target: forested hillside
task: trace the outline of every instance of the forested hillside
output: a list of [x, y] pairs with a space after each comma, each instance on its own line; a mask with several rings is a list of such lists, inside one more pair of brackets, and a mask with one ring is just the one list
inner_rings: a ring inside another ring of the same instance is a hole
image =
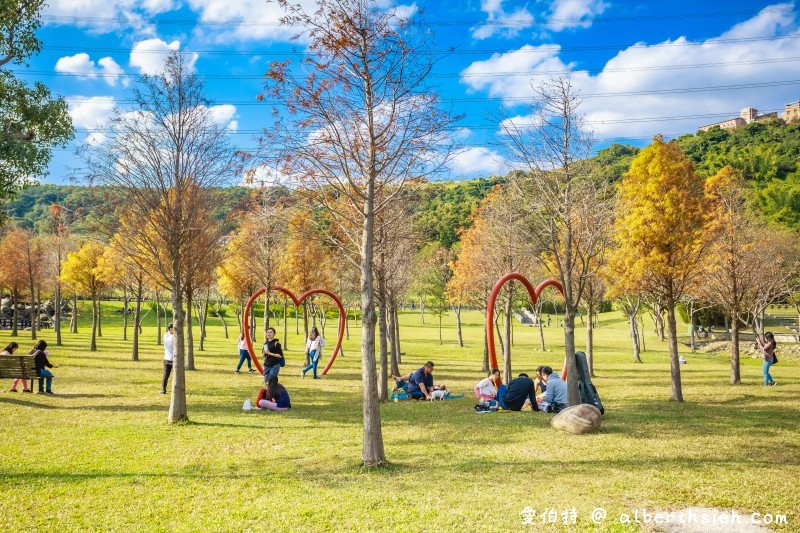
[[[733, 132], [718, 129], [686, 135], [674, 140], [697, 166], [699, 173], [706, 177], [714, 174], [727, 164], [741, 171], [753, 189], [753, 205], [769, 220], [800, 229], [800, 123], [786, 124], [780, 121], [752, 123]], [[110, 188], [47, 184], [24, 189], [5, 207], [9, 222], [38, 232], [43, 231], [53, 203], [66, 207], [72, 231], [78, 233], [91, 233], [119, 201], [120, 195]], [[437, 242], [447, 249], [459, 241], [459, 230], [468, 227], [471, 212], [495, 186], [506, 181], [502, 176], [460, 182], [439, 182], [423, 184], [413, 196], [417, 201], [415, 222], [421, 238], [427, 242]], [[621, 178], [640, 149], [634, 146], [614, 144], [600, 151], [593, 159], [598, 172], [614, 183]], [[259, 200], [259, 191], [246, 187], [232, 187], [222, 190], [223, 202], [216, 208], [215, 217], [228, 222], [232, 230], [237, 226], [237, 214], [252, 208]], [[287, 188], [271, 191], [271, 195], [289, 195]]]

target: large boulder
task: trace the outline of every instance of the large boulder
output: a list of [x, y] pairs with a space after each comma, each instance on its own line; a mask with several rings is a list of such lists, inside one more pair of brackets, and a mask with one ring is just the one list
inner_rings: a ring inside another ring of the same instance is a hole
[[566, 431], [573, 434], [581, 434], [594, 432], [600, 427], [602, 420], [602, 415], [598, 409], [592, 405], [588, 404], [582, 404], [571, 406], [555, 415], [551, 421], [551, 425], [554, 429]]

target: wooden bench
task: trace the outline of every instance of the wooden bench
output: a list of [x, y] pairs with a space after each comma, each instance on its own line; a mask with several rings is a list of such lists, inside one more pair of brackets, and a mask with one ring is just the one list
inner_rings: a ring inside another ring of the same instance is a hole
[[31, 390], [33, 390], [33, 381], [39, 379], [36, 373], [33, 355], [0, 355], [0, 379], [27, 379], [31, 380]]

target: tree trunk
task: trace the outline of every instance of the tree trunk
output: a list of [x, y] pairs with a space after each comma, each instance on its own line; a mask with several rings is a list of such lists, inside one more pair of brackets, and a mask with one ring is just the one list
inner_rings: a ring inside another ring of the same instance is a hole
[[[661, 305], [657, 305], [655, 317], [656, 321], [656, 331], [662, 343], [665, 339], [665, 328], [663, 316], [663, 309]], [[673, 311], [674, 314], [674, 308]]]
[[361, 279], [360, 293], [361, 297], [362, 330], [361, 339], [363, 402], [363, 419], [362, 462], [365, 467], [385, 466], [387, 463], [382, 435], [380, 405], [378, 397], [375, 352], [375, 326], [377, 321], [373, 289], [373, 273], [374, 223], [374, 207], [375, 187], [374, 180], [370, 179], [367, 184], [360, 267]]
[[77, 298], [77, 294], [73, 294], [73, 305], [71, 321], [70, 326], [70, 333], [78, 333], [78, 313]]
[[633, 347], [633, 354], [635, 362], [640, 363], [642, 362], [640, 355], [640, 348], [638, 331], [638, 327], [635, 312], [628, 315], [629, 326]]
[[488, 339], [485, 327], [484, 329], [484, 346], [483, 355], [482, 372], [488, 373], [490, 369], [489, 367], [488, 346]]
[[185, 366], [186, 370], [196, 370], [194, 362], [193, 330], [192, 308], [193, 302], [193, 295], [191, 290], [187, 289], [185, 293], [186, 301], [186, 357]]
[[388, 330], [387, 332], [389, 348], [390, 371], [393, 376], [400, 376], [397, 354], [396, 333], [396, 304], [393, 299], [390, 298], [389, 303], [390, 303], [387, 316], [388, 316]]
[[691, 343], [690, 349], [692, 353], [695, 353], [695, 332], [694, 309], [694, 303], [691, 301], [689, 311], [690, 327]]
[[442, 328], [442, 318], [443, 314], [441, 311], [439, 314], [439, 334], [440, 346], [443, 345]]
[[[502, 312], [497, 312], [494, 321], [495, 332], [492, 334], [496, 334], [500, 345], [500, 350], [505, 358], [505, 343], [502, 335], [500, 329], [499, 321], [501, 316], [502, 316]], [[503, 378], [505, 383], [509, 383], [508, 375], [507, 377], [504, 373]]]
[[503, 347], [504, 363], [504, 377], [505, 383], [510, 383], [512, 373], [511, 358], [511, 314], [513, 306], [512, 289], [509, 287], [504, 310], [504, 327], [503, 331], [504, 339]]
[[30, 281], [30, 285], [31, 303], [30, 307], [31, 337], [32, 341], [37, 339], [36, 332], [37, 328], [36, 328], [38, 320], [38, 315], [36, 307], [36, 294], [33, 280], [33, 276], [31, 274]]
[[349, 330], [348, 309], [345, 305], [344, 310], [345, 308], [345, 313], [344, 317], [341, 317], [341, 319], [345, 320], [345, 328], [346, 340], [350, 340]]
[[378, 319], [379, 339], [379, 372], [377, 385], [379, 401], [384, 401], [388, 400], [388, 370], [389, 366], [387, 341], [388, 337], [387, 328], [387, 306], [385, 290], [385, 282], [379, 279], [378, 284], [378, 289], [380, 293], [377, 298], [379, 313]]
[[141, 309], [143, 290], [143, 280], [141, 275], [137, 280], [136, 299], [134, 314], [134, 328], [133, 335], [132, 358], [133, 361], [139, 361], [139, 337], [141, 329]]
[[731, 314], [731, 320], [732, 328], [731, 335], [732, 343], [731, 374], [730, 381], [731, 385], [741, 384], [740, 367], [739, 331], [738, 311], [734, 310]]
[[61, 292], [61, 287], [59, 283], [57, 283], [55, 289], [55, 293], [54, 297], [55, 303], [54, 324], [54, 328], [56, 337], [56, 346], [62, 346], [61, 321], [61, 309], [62, 305]]
[[225, 333], [225, 337], [227, 340], [228, 336], [228, 324], [229, 323], [225, 322], [225, 318], [222, 314], [222, 305], [217, 306], [217, 315], [219, 318], [219, 320], [222, 324], [222, 328]]
[[97, 311], [97, 337], [102, 338], [102, 316], [101, 297], [99, 294], [96, 301]]
[[[305, 339], [309, 338], [308, 310], [308, 307], [304, 302], [303, 307], [303, 313], [304, 331], [304, 335], [305, 335], [303, 344], [305, 344]], [[306, 353], [304, 366], [308, 366], [311, 363], [310, 356]]]
[[270, 297], [271, 293], [269, 289], [269, 285], [267, 285], [267, 289], [264, 294], [265, 304], [264, 310], [263, 325], [263, 333], [264, 343], [268, 342], [267, 341], [267, 330], [270, 326]]
[[464, 347], [462, 332], [461, 321], [461, 306], [460, 304], [456, 306], [455, 305], [454, 309], [457, 325], [457, 332], [458, 342], [460, 347]]
[[14, 337], [18, 337], [18, 322], [19, 318], [18, 309], [18, 302], [19, 300], [18, 295], [18, 291], [14, 290], [12, 293], [13, 310], [12, 321], [12, 325], [11, 332], [10, 336]]
[[542, 317], [542, 309], [540, 305], [537, 317], [538, 327], [540, 335], [541, 350], [544, 351], [546, 350], [544, 334], [543, 333], [543, 326], [544, 328]]
[[249, 326], [250, 324], [250, 333], [251, 339], [256, 340], [256, 322], [255, 318], [256, 318], [254, 306], [251, 306], [250, 311]]
[[589, 304], [587, 311], [587, 316], [586, 345], [586, 353], [590, 376], [595, 377], [593, 362], [593, 334], [594, 320], [593, 305]]
[[162, 343], [162, 332], [161, 313], [159, 293], [157, 290], [155, 293], [156, 312], [157, 322], [157, 344], [159, 347]]
[[171, 399], [168, 417], [168, 422], [174, 423], [188, 420], [186, 397], [186, 390], [184, 360], [185, 347], [184, 342], [184, 329], [183, 292], [180, 279], [180, 268], [173, 264], [173, 274], [174, 278], [171, 302], [173, 309], [173, 325], [174, 337], [173, 341], [174, 357], [172, 379]]
[[419, 307], [420, 311], [420, 325], [424, 325], [424, 299], [421, 295], [420, 299], [420, 303]]
[[92, 296], [92, 327], [90, 345], [90, 351], [97, 351], [97, 347], [96, 343], [97, 333], [99, 323], [98, 316], [98, 308], [96, 296]]
[[284, 297], [283, 314], [283, 322], [284, 328], [283, 343], [284, 341], [283, 348], [288, 350], [288, 344], [287, 340], [288, 334], [288, 329], [287, 310], [288, 302], [286, 297]]
[[677, 339], [677, 331], [675, 311], [675, 303], [671, 299], [667, 304], [668, 337], [671, 367], [671, 376], [672, 400], [678, 402], [683, 402], [681, 379]]
[[128, 326], [127, 309], [128, 305], [127, 290], [125, 289], [123, 293], [123, 310], [122, 308], [123, 314], [123, 331], [122, 340], [127, 340], [127, 332]]
[[643, 317], [640, 317], [640, 322], [641, 326], [640, 331], [640, 336], [642, 352], [646, 352], [645, 336], [645, 332], [644, 321]]
[[299, 309], [296, 305], [295, 317], [296, 333], [296, 335], [299, 335]]
[[[575, 308], [565, 299], [565, 312], [563, 316], [565, 347], [565, 354], [568, 378], [567, 384], [568, 402], [570, 406], [580, 404], [579, 380], [577, 378], [577, 371], [575, 357]], [[569, 288], [566, 293], [569, 294]]]
[[402, 357], [400, 339], [400, 335], [399, 314], [398, 310], [395, 306], [394, 311], [395, 333], [395, 350], [397, 363], [398, 365], [402, 364]]

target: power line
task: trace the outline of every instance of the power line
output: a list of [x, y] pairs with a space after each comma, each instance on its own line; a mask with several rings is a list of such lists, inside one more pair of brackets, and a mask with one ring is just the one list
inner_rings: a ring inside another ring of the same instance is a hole
[[[723, 85], [669, 89], [658, 89], [642, 91], [635, 91], [579, 94], [580, 99], [603, 98], [625, 96], [639, 96], [721, 91], [746, 89], [800, 85], [800, 80], [784, 80], [782, 81], [764, 82], [729, 85]], [[453, 102], [478, 102], [501, 101], [516, 101], [520, 102], [531, 101], [531, 97], [467, 97], [463, 98], [440, 98], [441, 103]], [[238, 105], [255, 105], [276, 106], [285, 105], [285, 102], [272, 100], [262, 101], [247, 101], [214, 101], [211, 105], [221, 105], [225, 104]], [[72, 99], [79, 103], [88, 103], [105, 104], [112, 103], [108, 100], [97, 100], [98, 97], [86, 97], [82, 99]], [[131, 100], [121, 100], [121, 102], [134, 102]]]
[[[786, 40], [800, 38], [800, 32], [793, 34], [772, 36], [720, 39], [711, 39], [704, 41], [674, 41], [650, 44], [644, 43], [608, 45], [593, 45], [564, 47], [554, 43], [545, 43], [538, 47], [523, 48], [515, 50], [503, 49], [472, 49], [468, 50], [457, 48], [433, 50], [433, 54], [458, 55], [474, 55], [504, 53], [524, 54], [535, 53], [552, 53], [557, 46], [559, 52], [572, 52], [652, 48], [698, 46], [712, 44], [728, 44]], [[316, 56], [314, 52], [296, 51], [275, 51], [266, 49], [258, 50], [179, 50], [181, 54], [238, 55], [248, 56], [259, 55], [284, 56]], [[100, 47], [88, 48], [54, 45], [44, 45], [43, 50], [82, 51], [96, 51], [129, 53], [130, 49], [124, 48]], [[165, 53], [157, 50], [141, 50], [136, 53]]]
[[[598, 125], [660, 122], [723, 118], [724, 119], [738, 116], [738, 110], [737, 112], [705, 114], [679, 115], [675, 115], [655, 117], [628, 117], [620, 119], [587, 120], [582, 123], [589, 125]], [[264, 129], [244, 129], [228, 132], [231, 135], [256, 135], [264, 133]], [[82, 133], [113, 133], [114, 129], [104, 128], [80, 128], [75, 130]], [[468, 126], [467, 128], [471, 130], [495, 130], [500, 128], [498, 125], [491, 124], [487, 125], [480, 125]], [[515, 126], [521, 129], [537, 126], [532, 123], [516, 123]], [[444, 129], [448, 131], [456, 131], [464, 129], [466, 126], [452, 126]], [[765, 113], [779, 112], [782, 109], [766, 110]], [[296, 133], [302, 133], [299, 129]]]
[[[436, 78], [447, 78], [451, 77], [470, 78], [505, 76], [512, 76], [565, 75], [577, 72], [586, 72], [590, 74], [617, 72], [631, 72], [660, 71], [737, 66], [796, 62], [800, 60], [800, 55], [791, 57], [751, 60], [704, 63], [692, 63], [672, 65], [585, 69], [574, 71], [559, 71], [555, 70], [541, 71], [480, 72], [472, 73], [461, 72], [457, 73], [431, 73], [427, 77]], [[137, 74], [92, 72], [91, 73], [52, 71], [36, 71], [14, 70], [13, 72], [17, 74], [59, 75], [91, 78], [96, 77], [108, 78], [121, 77], [137, 77]], [[215, 74], [204, 75], [200, 77], [212, 79], [224, 79], [217, 76], [225, 76], [224, 80], [233, 75]], [[236, 79], [263, 79], [265, 75], [243, 75]]]
[[[279, 21], [225, 20], [179, 19], [148, 17], [100, 17], [53, 15], [42, 15], [43, 20], [63, 23], [68, 22], [95, 22], [124, 25], [143, 24], [213, 26], [239, 27], [243, 26], [301, 28], [297, 26], [286, 26]], [[591, 18], [591, 22], [617, 22], [671, 20], [744, 16], [753, 16], [753, 11], [732, 11], [725, 11], [682, 13], [663, 13], [655, 15], [597, 15]], [[465, 26], [474, 26], [529, 27], [534, 25], [534, 21], [526, 20], [488, 20], [484, 19], [466, 20], [435, 20], [424, 20], [424, 26], [460, 27]], [[587, 17], [569, 17], [567, 18], [549, 18], [543, 21], [540, 25], [583, 23], [587, 21]], [[763, 8], [760, 12], [775, 13], [793, 12], [793, 6]]]

